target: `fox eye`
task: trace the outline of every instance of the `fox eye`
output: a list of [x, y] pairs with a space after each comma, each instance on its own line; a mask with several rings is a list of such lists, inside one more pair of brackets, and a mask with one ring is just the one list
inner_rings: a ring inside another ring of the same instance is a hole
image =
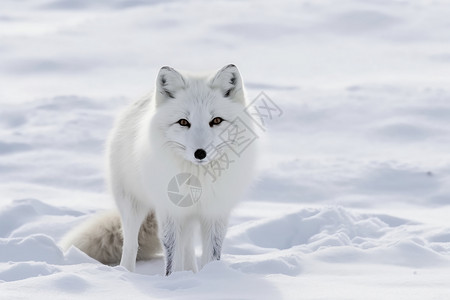
[[223, 119], [219, 117], [215, 117], [209, 124], [211, 128], [212, 127], [215, 125], [219, 125], [223, 120]]
[[182, 126], [187, 126], [189, 128], [191, 124], [185, 119], [180, 119], [177, 123]]

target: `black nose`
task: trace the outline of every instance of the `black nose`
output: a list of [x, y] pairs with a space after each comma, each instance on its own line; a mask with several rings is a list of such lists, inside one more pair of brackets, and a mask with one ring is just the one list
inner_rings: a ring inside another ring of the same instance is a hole
[[205, 158], [206, 156], [207, 155], [205, 150], [201, 149], [197, 149], [194, 154], [195, 158], [201, 160]]

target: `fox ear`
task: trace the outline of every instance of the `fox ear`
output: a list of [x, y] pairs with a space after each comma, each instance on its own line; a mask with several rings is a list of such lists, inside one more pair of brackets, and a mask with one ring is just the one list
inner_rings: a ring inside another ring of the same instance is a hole
[[175, 98], [176, 92], [185, 87], [185, 81], [182, 75], [174, 69], [167, 66], [163, 66], [160, 70], [157, 77], [156, 86], [156, 99], [159, 101], [163, 101], [169, 98]]
[[212, 79], [210, 84], [213, 88], [217, 88], [221, 90], [224, 97], [235, 98], [242, 96], [243, 89], [241, 76], [237, 67], [233, 64], [229, 64], [218, 71], [216, 75]]

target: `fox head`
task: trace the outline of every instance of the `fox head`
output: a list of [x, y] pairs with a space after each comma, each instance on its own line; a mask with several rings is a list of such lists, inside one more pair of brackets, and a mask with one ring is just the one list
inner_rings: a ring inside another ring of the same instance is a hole
[[184, 159], [196, 164], [206, 164], [218, 158], [226, 149], [231, 141], [224, 140], [221, 134], [243, 111], [245, 107], [245, 97], [241, 75], [235, 65], [229, 64], [211, 76], [201, 76], [182, 73], [170, 67], [162, 67], [157, 75], [155, 94], [155, 109], [152, 121], [161, 134], [163, 145]]

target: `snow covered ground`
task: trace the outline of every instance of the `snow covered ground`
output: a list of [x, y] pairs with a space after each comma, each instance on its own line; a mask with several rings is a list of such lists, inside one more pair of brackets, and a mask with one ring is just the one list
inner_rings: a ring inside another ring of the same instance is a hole
[[[145, 298], [196, 299], [450, 299], [450, 56], [450, 3], [446, 1], [241, 1], [152, 1], [130, 0], [96, 1], [45, 0], [25, 1], [3, 0], [0, 5], [0, 299], [38, 299], [43, 297], [97, 299], [101, 296], [117, 299]], [[162, 276], [163, 258], [138, 263], [137, 273], [130, 273], [121, 268], [101, 265], [74, 248], [64, 254], [57, 245], [64, 234], [96, 213], [114, 207], [104, 185], [104, 142], [115, 116], [128, 103], [151, 90], [158, 69], [164, 65], [191, 70], [217, 69], [230, 62], [239, 66], [251, 99], [263, 92], [283, 110], [283, 114], [270, 120], [265, 131], [257, 131], [263, 143], [259, 177], [233, 215], [226, 241], [222, 261], [211, 263], [198, 273], [180, 272], [167, 277]]]

